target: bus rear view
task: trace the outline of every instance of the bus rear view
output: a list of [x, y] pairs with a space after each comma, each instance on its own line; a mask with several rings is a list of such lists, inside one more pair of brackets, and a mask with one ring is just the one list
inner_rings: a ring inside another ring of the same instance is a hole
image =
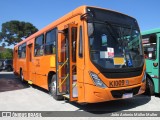
[[84, 79], [85, 93], [85, 102], [99, 102], [113, 100], [133, 97], [135, 95], [142, 94], [145, 90], [145, 82], [146, 78], [145, 71], [145, 66], [143, 53], [141, 37], [139, 28], [136, 20], [133, 18], [123, 14], [112, 11], [101, 9], [96, 8], [88, 7], [87, 12], [81, 19], [85, 19], [87, 23], [88, 35], [88, 49], [86, 46], [85, 71], [86, 71]]

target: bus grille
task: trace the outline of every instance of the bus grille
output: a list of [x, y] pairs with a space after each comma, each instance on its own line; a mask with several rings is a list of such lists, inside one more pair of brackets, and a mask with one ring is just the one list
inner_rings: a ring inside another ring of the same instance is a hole
[[128, 93], [133, 93], [133, 95], [139, 94], [138, 93], [138, 92], [140, 88], [140, 86], [137, 87], [129, 89], [117, 90], [115, 90], [111, 91], [112, 96], [115, 98], [122, 98], [123, 94]]

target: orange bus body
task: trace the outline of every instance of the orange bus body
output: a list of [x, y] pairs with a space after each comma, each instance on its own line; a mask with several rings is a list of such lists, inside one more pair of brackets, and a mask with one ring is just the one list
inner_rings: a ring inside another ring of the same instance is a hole
[[[59, 95], [63, 95], [68, 94], [66, 88], [68, 86], [70, 91], [69, 96], [70, 101], [76, 101], [80, 103], [92, 103], [108, 101], [112, 100], [123, 99], [132, 97], [136, 95], [144, 93], [145, 89], [145, 80], [143, 83], [141, 79], [145, 79], [145, 62], [142, 67], [141, 71], [138, 75], [134, 75], [130, 77], [129, 73], [123, 71], [127, 77], [114, 77], [114, 73], [112, 77], [106, 77], [91, 61], [90, 56], [90, 52], [87, 22], [87, 17], [86, 10], [88, 6], [81, 6], [68, 14], [57, 20], [21, 42], [17, 44], [14, 48], [14, 73], [19, 75], [25, 80], [32, 84], [34, 84], [47, 90], [48, 90], [52, 79], [54, 75], [58, 74], [57, 79], [59, 85], [56, 86], [56, 91], [59, 90]], [[55, 47], [56, 51], [53, 50], [52, 43], [46, 43], [47, 34], [52, 30], [55, 29], [56, 36], [57, 42]], [[105, 88], [97, 86], [93, 80], [91, 76], [92, 71], [93, 72], [92, 76], [94, 77], [95, 73], [98, 80], [102, 80]], [[68, 50], [69, 48], [69, 57], [67, 62], [67, 60], [64, 46], [68, 43], [65, 42], [68, 40], [69, 44]], [[72, 52], [73, 48], [73, 43], [70, 42], [73, 40], [69, 40], [76, 35], [75, 40], [76, 47], [75, 52]], [[76, 34], [70, 32], [74, 29], [69, 29], [75, 27]], [[66, 83], [65, 78], [70, 80], [69, 85]], [[75, 97], [71, 92], [71, 91], [76, 93]], [[82, 43], [80, 43], [80, 37], [82, 37]], [[51, 51], [52, 54], [48, 54], [47, 51]], [[121, 72], [115, 74], [115, 76], [121, 74]], [[74, 53], [76, 60], [73, 60]], [[67, 67], [66, 63], [71, 66], [67, 68]], [[66, 68], [70, 71], [71, 72], [66, 72]], [[42, 40], [42, 43], [38, 42], [38, 40]], [[80, 44], [83, 44], [80, 50]], [[76, 92], [73, 90], [76, 86]], [[89, 8], [95, 8], [94, 6]], [[123, 15], [117, 12], [115, 13]], [[119, 60], [122, 58], [116, 58]], [[105, 10], [104, 8], [100, 10]], [[112, 74], [112, 71], [109, 73]], [[67, 33], [67, 37], [65, 37]], [[82, 49], [82, 53], [80, 52]], [[76, 73], [74, 76], [74, 72]]]

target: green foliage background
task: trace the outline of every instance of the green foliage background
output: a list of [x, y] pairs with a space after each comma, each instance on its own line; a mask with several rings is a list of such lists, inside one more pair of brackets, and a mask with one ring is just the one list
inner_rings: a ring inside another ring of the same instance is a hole
[[0, 53], [0, 59], [12, 59], [13, 57], [13, 50], [8, 48], [7, 47], [5, 51]]
[[31, 23], [22, 21], [22, 22], [17, 20], [13, 20], [2, 24], [2, 28], [0, 34], [0, 42], [5, 43], [7, 43], [7, 46], [14, 45], [15, 45], [24, 39], [28, 37], [34, 33], [38, 31], [38, 29], [32, 24]]

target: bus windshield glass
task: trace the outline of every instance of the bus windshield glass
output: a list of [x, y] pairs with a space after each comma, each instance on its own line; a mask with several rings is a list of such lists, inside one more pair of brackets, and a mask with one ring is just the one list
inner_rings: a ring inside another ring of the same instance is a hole
[[[92, 12], [94, 18], [89, 20], [88, 21], [88, 31], [90, 50], [90, 56], [91, 60], [95, 65], [105, 69], [117, 68], [135, 68], [140, 67], [144, 64], [144, 60], [142, 48], [142, 43], [138, 26], [135, 20], [135, 19], [132, 18], [125, 15], [121, 15], [120, 20], [117, 17], [116, 19], [116, 13], [115, 13], [109, 18], [113, 20], [111, 21], [106, 20], [108, 19], [101, 19], [99, 15], [96, 20], [96, 13]], [[119, 20], [121, 22], [123, 18], [123, 22], [119, 23]], [[120, 14], [118, 13], [117, 13], [118, 16]], [[104, 16], [103, 14], [103, 18], [105, 18]], [[125, 17], [125, 20], [123, 17], [123, 16]], [[117, 20], [118, 22], [116, 23]]]

